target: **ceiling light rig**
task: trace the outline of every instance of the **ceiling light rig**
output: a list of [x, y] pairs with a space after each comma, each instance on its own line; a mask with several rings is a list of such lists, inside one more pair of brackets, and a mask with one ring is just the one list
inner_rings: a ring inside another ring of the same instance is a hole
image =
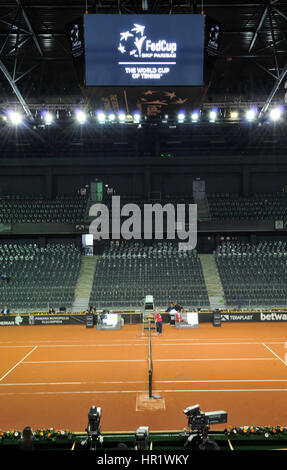
[[6, 114], [8, 122], [12, 125], [16, 127], [22, 124], [24, 119], [23, 116], [20, 112], [12, 110], [8, 110]]
[[153, 125], [168, 126], [166, 127], [181, 125], [183, 126], [201, 124], [199, 125], [225, 124], [238, 125], [251, 124], [256, 125], [273, 124], [279, 125], [286, 122], [286, 110], [287, 106], [284, 102], [284, 105], [275, 105], [271, 108], [264, 115], [260, 117], [260, 107], [256, 106], [242, 106], [234, 107], [206, 106], [192, 111], [183, 109], [174, 114], [165, 114], [161, 116], [154, 116], [150, 117], [137, 110], [127, 114], [124, 110], [112, 111], [96, 110], [92, 112], [85, 107], [64, 108], [56, 109], [56, 105], [52, 107], [47, 106], [47, 109], [34, 108], [34, 120], [30, 122], [28, 118], [19, 109], [10, 107], [6, 109], [0, 109], [0, 126], [7, 125], [17, 127], [25, 124], [26, 128], [30, 123], [34, 128], [56, 127], [62, 125], [75, 124], [82, 127], [87, 126], [92, 127], [97, 125], [106, 127], [117, 126], [128, 126], [132, 125], [139, 127]]

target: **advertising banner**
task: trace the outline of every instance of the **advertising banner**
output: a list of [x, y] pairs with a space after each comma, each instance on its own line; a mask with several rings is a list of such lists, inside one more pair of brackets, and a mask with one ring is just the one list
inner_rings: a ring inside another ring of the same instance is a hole
[[68, 324], [85, 324], [86, 320], [85, 315], [28, 315], [21, 314], [17, 315], [0, 315], [0, 326], [9, 326], [32, 325], [49, 325], [61, 324], [59, 325]]
[[287, 313], [273, 312], [243, 312], [241, 313], [229, 313], [225, 314], [225, 313], [221, 315], [221, 322], [274, 322], [278, 322], [287, 321]]
[[78, 81], [80, 85], [84, 85], [85, 77], [85, 51], [84, 42], [83, 21], [83, 17], [79, 17], [72, 22], [66, 25], [66, 34], [70, 48], [73, 60], [73, 62]]
[[[77, 314], [65, 315], [58, 314], [54, 315], [42, 314], [37, 315], [29, 314], [20, 314], [16, 315], [0, 315], [0, 326], [12, 326], [35, 325], [63, 325], [76, 324], [85, 325], [90, 327], [94, 326], [93, 316]], [[220, 320], [221, 324], [229, 322], [287, 322], [287, 312], [266, 312], [248, 312], [220, 313]], [[195, 326], [191, 321], [192, 327], [197, 326], [200, 323], [213, 322], [214, 318], [214, 314], [211, 312], [201, 312], [195, 316], [198, 321]], [[125, 324], [134, 324], [141, 323], [142, 319], [142, 314], [133, 313], [131, 314], [123, 314], [122, 317]], [[170, 321], [170, 314], [163, 314], [163, 321], [169, 323]], [[120, 323], [121, 315], [117, 314], [118, 320], [116, 327], [119, 328], [121, 327]], [[185, 325], [190, 328], [191, 324], [187, 322], [187, 315], [184, 313]], [[105, 328], [110, 327], [107, 324]]]

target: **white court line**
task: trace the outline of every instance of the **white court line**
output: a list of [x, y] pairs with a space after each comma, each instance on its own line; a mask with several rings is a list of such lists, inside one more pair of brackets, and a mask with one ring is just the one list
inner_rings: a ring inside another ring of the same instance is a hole
[[15, 386], [38, 386], [57, 385], [81, 385], [90, 383], [88, 382], [54, 382], [40, 383], [35, 382], [37, 383], [2, 383], [1, 382], [0, 387]]
[[80, 348], [87, 347], [109, 347], [107, 348], [114, 347], [129, 347], [133, 346], [142, 347], [147, 346], [148, 342], [144, 343], [135, 343], [115, 344], [111, 344], [107, 343], [101, 344], [100, 343], [94, 344], [84, 343], [86, 344], [67, 344], [61, 345], [63, 344], [57, 345], [52, 344], [46, 345], [41, 345], [38, 347], [47, 348], [55, 348], [76, 347], [82, 347]]
[[62, 382], [32, 383], [4, 383], [0, 384], [0, 387], [19, 386], [39, 386], [60, 385], [86, 385], [90, 383], [105, 384], [128, 384], [126, 383], [133, 384], [143, 384], [148, 382], [146, 381], [103, 381], [99, 382], [97, 381], [93, 382], [89, 381], [91, 382]]
[[13, 349], [20, 348], [24, 348], [28, 349], [27, 348], [32, 346], [30, 345], [22, 345], [24, 346], [14, 345], [13, 344], [9, 346], [0, 346], [0, 349]]
[[[287, 379], [225, 379], [223, 380], [219, 379], [212, 380], [157, 380], [153, 382], [156, 383], [198, 383], [242, 383], [279, 382], [287, 382]], [[62, 385], [86, 385], [92, 382], [49, 382], [45, 383], [41, 382], [37, 383], [30, 382], [32, 383], [1, 383], [0, 387], [27, 386], [39, 386]], [[97, 384], [113, 385], [116, 384], [143, 384], [148, 382], [146, 381], [96, 381]]]
[[266, 348], [276, 357], [282, 362], [283, 362], [283, 364], [287, 366], [287, 363], [279, 356], [273, 351], [264, 343], [263, 344], [265, 347]]
[[287, 388], [279, 389], [250, 389], [246, 388], [248, 389], [211, 389], [213, 390], [208, 389], [204, 389], [174, 390], [154, 390], [154, 393], [177, 393], [181, 392], [183, 393], [200, 392], [205, 392], [209, 393], [218, 392], [263, 392], [261, 391], [268, 392], [274, 392], [278, 391], [279, 392], [287, 392]]
[[31, 354], [36, 350], [38, 346], [36, 346], [27, 354], [15, 365], [7, 372], [0, 378], [0, 382], [8, 375], [19, 365]]
[[[278, 359], [272, 358], [182, 358], [180, 359], [153, 359], [153, 362], [186, 362], [209, 361], [253, 361], [251, 360], [258, 361], [274, 361]], [[143, 359], [136, 360], [132, 360], [129, 359], [125, 360], [80, 360], [46, 361], [26, 361], [22, 364], [55, 364], [76, 363], [123, 363], [145, 362], [148, 360], [141, 360]]]
[[[162, 336], [152, 335], [153, 338], [157, 338], [153, 344], [157, 344], [162, 343], [162, 344], [170, 342], [177, 342], [178, 344], [185, 343], [191, 343], [200, 344], [204, 343], [209, 344], [234, 344], [234, 342], [237, 344], [262, 344], [262, 342], [271, 343], [277, 342], [282, 343], [286, 343], [286, 336], [284, 338], [280, 337], [266, 338], [252, 338], [254, 337], [235, 338], [229, 337], [212, 339], [214, 338], [164, 338], [162, 334]], [[286, 330], [286, 334], [287, 336], [287, 328]]]
[[[112, 344], [106, 343], [102, 344], [96, 343], [98, 344], [87, 344], [89, 343], [81, 344], [52, 344], [38, 345], [39, 348], [57, 348], [82, 347], [80, 348], [87, 347], [122, 347], [141, 346], [145, 346], [149, 343], [145, 342], [147, 343], [134, 343], [116, 344]], [[15, 346], [12, 344], [9, 346], [1, 346], [0, 344], [0, 348], [24, 348], [31, 347], [31, 345], [21, 345]]]
[[[127, 346], [125, 347], [136, 346], [145, 346], [149, 343], [123, 343], [116, 344], [103, 343], [91, 344], [87, 343], [83, 344], [56, 344], [52, 343], [48, 344], [38, 344], [38, 348], [51, 348], [86, 347], [119, 347]], [[207, 346], [238, 345], [261, 345], [265, 343], [259, 342], [227, 342], [223, 343], [211, 342], [206, 342], [196, 343], [192, 342], [172, 343], [163, 343], [161, 342], [157, 343], [153, 343], [153, 347], [160, 346], [168, 346], [172, 345], [177, 346], [203, 346]], [[0, 342], [0, 348], [25, 348], [32, 346], [30, 344], [16, 345], [12, 343], [6, 344], [2, 346]], [[270, 344], [285, 344], [286, 340], [282, 341], [275, 341], [277, 342], [266, 341]]]
[[[48, 391], [34, 392], [8, 392], [0, 393], [0, 396], [23, 395], [71, 395], [104, 394], [132, 394], [145, 393], [148, 391], [146, 390], [100, 390], [78, 391], [54, 391], [46, 392]], [[207, 393], [230, 392], [287, 392], [287, 388], [279, 389], [250, 389], [245, 389], [193, 389], [181, 390], [183, 389], [175, 390], [154, 390], [154, 393]]]
[[[239, 345], [262, 345], [262, 342], [231, 342], [219, 343], [211, 342], [191, 343], [185, 342], [183, 343], [153, 343], [153, 347], [160, 346], [190, 346], [192, 347], [197, 346], [195, 347], [202, 346], [212, 346]], [[285, 342], [281, 341], [283, 342], [277, 343], [270, 343], [269, 341], [269, 344], [284, 344]]]
[[239, 383], [270, 382], [287, 382], [287, 379], [229, 379], [225, 379], [223, 380], [219, 379], [216, 379], [212, 380], [174, 380], [170, 381], [166, 380], [157, 380], [153, 383]]
[[134, 362], [147, 362], [147, 359], [143, 360], [142, 359], [136, 360], [126, 359], [128, 360], [74, 360], [54, 361], [26, 361], [22, 363], [25, 364], [57, 364], [62, 363], [60, 364], [71, 363], [129, 363]]
[[264, 361], [277, 360], [273, 358], [186, 358], [182, 358], [180, 359], [153, 359], [153, 362], [186, 362], [207, 361], [253, 361], [251, 360], [257, 361], [261, 361], [260, 360]]

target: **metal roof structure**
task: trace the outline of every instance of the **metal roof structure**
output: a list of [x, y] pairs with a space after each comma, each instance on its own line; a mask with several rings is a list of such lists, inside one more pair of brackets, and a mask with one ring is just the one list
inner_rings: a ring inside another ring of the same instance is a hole
[[20, 103], [27, 115], [31, 114], [29, 104], [55, 102], [63, 103], [80, 102], [83, 98], [77, 82], [65, 29], [65, 25], [83, 14], [92, 13], [129, 14], [134, 13], [173, 14], [204, 13], [222, 24], [224, 28], [224, 34], [212, 81], [205, 98], [207, 102], [233, 100], [238, 101], [263, 100], [265, 110], [279, 92], [283, 98], [287, 71], [287, 0], [258, 0], [254, 1], [222, 0], [81, 0], [2, 0], [0, 4], [0, 101], [4, 103], [15, 99]]

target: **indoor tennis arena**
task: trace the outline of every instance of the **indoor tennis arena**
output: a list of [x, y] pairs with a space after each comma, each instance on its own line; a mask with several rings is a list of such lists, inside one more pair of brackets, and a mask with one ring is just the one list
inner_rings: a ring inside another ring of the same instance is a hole
[[285, 0], [230, 1], [162, 0], [3, 0], [0, 5], [0, 432], [0, 450], [97, 450], [113, 457], [120, 451], [152, 451], [159, 456], [186, 456], [185, 465], [194, 450], [287, 450], [287, 130], [287, 4]]

